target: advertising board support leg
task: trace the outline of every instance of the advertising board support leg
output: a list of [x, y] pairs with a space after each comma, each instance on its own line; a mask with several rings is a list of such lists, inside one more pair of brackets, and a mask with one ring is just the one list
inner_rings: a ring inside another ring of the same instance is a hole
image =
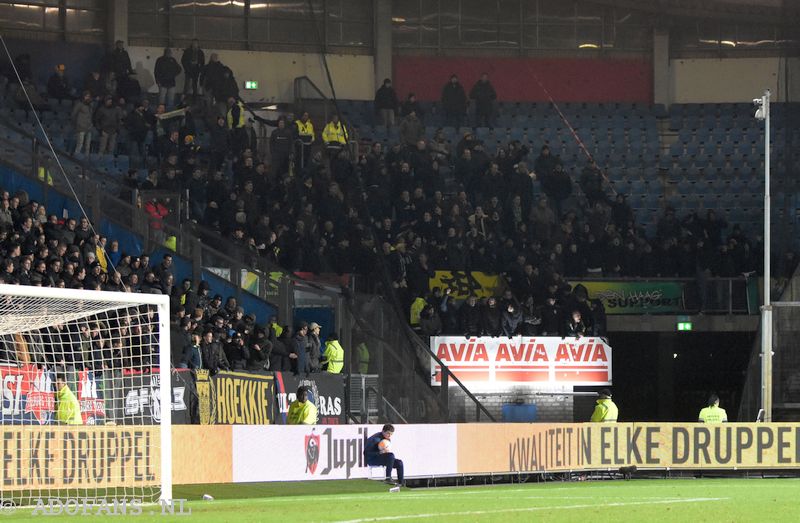
[[442, 365], [441, 379], [440, 398], [440, 402], [444, 410], [444, 413], [446, 417], [445, 422], [450, 422], [449, 415], [449, 374]]

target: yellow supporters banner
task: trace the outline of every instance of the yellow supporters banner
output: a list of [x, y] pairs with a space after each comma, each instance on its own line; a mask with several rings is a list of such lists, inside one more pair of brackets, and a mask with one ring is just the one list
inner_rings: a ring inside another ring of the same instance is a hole
[[160, 485], [160, 427], [74, 426], [4, 426], [1, 431], [0, 448], [3, 458], [3, 465], [0, 469], [0, 483], [3, 491], [47, 489], [105, 488], [120, 487], [146, 487]]
[[240, 287], [245, 290], [253, 294], [258, 295], [259, 293], [260, 278], [256, 273], [249, 271], [243, 268], [241, 271]]
[[502, 281], [500, 276], [488, 274], [481, 272], [449, 271], [435, 271], [435, 276], [429, 279], [429, 289], [440, 288], [444, 291], [449, 288], [453, 297], [457, 299], [465, 299], [471, 294], [475, 294], [478, 298], [494, 296], [501, 291]]
[[768, 469], [797, 468], [800, 464], [800, 423], [737, 423], [710, 425], [695, 423], [676, 424], [664, 423], [587, 424], [472, 424], [458, 425], [458, 473], [542, 472], [547, 471], [610, 469], [633, 465], [642, 468], [703, 469]]
[[227, 424], [264, 425], [272, 423], [274, 412], [275, 395], [274, 378], [272, 373], [221, 371], [212, 376], [207, 370], [199, 370], [196, 374], [196, 383], [198, 394], [198, 410], [201, 424]]

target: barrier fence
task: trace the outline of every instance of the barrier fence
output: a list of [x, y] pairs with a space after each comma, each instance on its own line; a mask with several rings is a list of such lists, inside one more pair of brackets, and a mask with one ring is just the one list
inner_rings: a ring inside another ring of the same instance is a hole
[[[392, 444], [396, 457], [403, 459], [408, 477], [597, 471], [612, 470], [631, 465], [650, 470], [788, 470], [800, 468], [800, 423], [737, 423], [713, 425], [694, 423], [639, 423], [587, 424], [451, 424], [397, 425]], [[173, 465], [175, 484], [344, 479], [368, 478], [371, 474], [362, 456], [366, 439], [381, 430], [381, 425], [327, 425], [307, 426], [219, 425], [207, 426], [175, 425], [173, 431]], [[160, 471], [159, 455], [149, 449], [158, 448], [159, 428], [107, 426], [64, 427], [20, 426], [3, 426], [0, 444], [7, 466], [0, 468], [0, 484], [9, 490], [157, 485]]]
[[[229, 424], [252, 425], [285, 424], [289, 404], [295, 400], [297, 387], [304, 386], [308, 391], [308, 399], [317, 405], [320, 425], [346, 423], [345, 375], [320, 373], [303, 377], [281, 372], [220, 372], [212, 376], [206, 371], [193, 372], [187, 369], [178, 369], [171, 372], [172, 399], [171, 410], [173, 424]], [[68, 380], [79, 401], [84, 425], [159, 425], [164, 407], [158, 399], [160, 378], [156, 368], [153, 372], [135, 373], [116, 371], [93, 372], [85, 370], [68, 372]], [[55, 378], [52, 371], [41, 369], [34, 365], [21, 366], [0, 366], [0, 425], [29, 425], [48, 426], [54, 424], [56, 403], [53, 385]]]

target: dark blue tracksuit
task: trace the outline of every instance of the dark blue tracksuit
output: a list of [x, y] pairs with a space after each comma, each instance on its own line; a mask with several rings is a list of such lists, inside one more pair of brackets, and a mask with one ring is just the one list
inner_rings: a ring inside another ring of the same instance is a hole
[[402, 460], [396, 459], [393, 452], [381, 454], [378, 447], [380, 441], [384, 439], [382, 432], [378, 432], [367, 439], [364, 452], [366, 462], [370, 466], [384, 466], [386, 470], [386, 479], [391, 480], [391, 472], [393, 468], [397, 470], [397, 478], [399, 483], [403, 483], [404, 473], [403, 464]]

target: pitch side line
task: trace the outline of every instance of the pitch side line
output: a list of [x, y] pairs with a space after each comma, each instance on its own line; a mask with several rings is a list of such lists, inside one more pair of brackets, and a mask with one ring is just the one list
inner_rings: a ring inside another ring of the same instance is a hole
[[623, 502], [600, 504], [586, 504], [555, 506], [550, 506], [519, 508], [487, 510], [432, 513], [425, 513], [410, 515], [388, 516], [337, 521], [337, 523], [362, 523], [376, 521], [392, 521], [412, 519], [423, 519], [450, 516], [469, 516], [512, 513], [519, 513], [549, 510], [560, 510], [610, 508], [645, 505], [678, 504], [730, 500], [726, 498], [703, 498], [667, 499], [660, 501]]

